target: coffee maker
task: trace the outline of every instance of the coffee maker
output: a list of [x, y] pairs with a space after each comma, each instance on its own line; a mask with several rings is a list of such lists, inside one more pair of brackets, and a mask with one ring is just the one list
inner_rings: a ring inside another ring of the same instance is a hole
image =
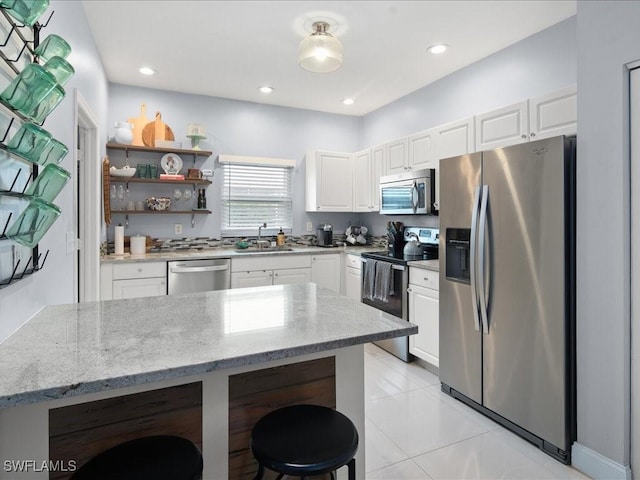
[[329, 224], [320, 224], [317, 228], [317, 246], [324, 247], [329, 247], [333, 246], [333, 235], [332, 226]]

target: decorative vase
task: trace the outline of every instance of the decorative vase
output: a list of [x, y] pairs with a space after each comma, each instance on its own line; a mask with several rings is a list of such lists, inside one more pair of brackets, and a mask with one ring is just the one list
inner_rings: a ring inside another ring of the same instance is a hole
[[132, 125], [127, 122], [115, 122], [115, 139], [117, 143], [122, 144], [131, 144], [133, 139]]

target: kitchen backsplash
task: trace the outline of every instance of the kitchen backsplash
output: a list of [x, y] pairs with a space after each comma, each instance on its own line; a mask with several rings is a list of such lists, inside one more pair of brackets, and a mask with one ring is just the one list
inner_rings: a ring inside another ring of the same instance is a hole
[[[152, 243], [151, 252], [179, 250], [196, 250], [211, 249], [221, 247], [233, 247], [238, 240], [246, 239], [253, 244], [257, 241], [257, 237], [250, 237], [225, 237], [221, 239], [217, 238], [201, 237], [189, 237], [162, 239], [153, 239]], [[317, 245], [317, 240], [316, 235], [305, 235], [301, 236], [287, 236], [285, 244], [289, 246], [312, 246]], [[375, 249], [379, 248], [384, 250], [387, 246], [387, 236], [367, 236], [367, 244]], [[114, 253], [114, 241], [104, 242], [101, 246], [101, 255]], [[346, 243], [346, 235], [334, 233], [333, 238], [334, 244], [341, 245]], [[262, 236], [264, 240], [272, 241], [276, 240], [275, 236]]]

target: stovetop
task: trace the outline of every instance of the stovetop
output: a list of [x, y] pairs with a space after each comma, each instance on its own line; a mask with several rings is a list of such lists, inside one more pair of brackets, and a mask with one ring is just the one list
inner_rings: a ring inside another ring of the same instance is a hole
[[401, 254], [396, 256], [394, 252], [386, 251], [378, 251], [376, 252], [367, 252], [360, 254], [364, 258], [370, 258], [374, 260], [385, 261], [399, 265], [407, 265], [408, 261], [426, 260], [437, 259], [438, 255], [431, 252], [425, 252], [421, 255], [405, 255]]

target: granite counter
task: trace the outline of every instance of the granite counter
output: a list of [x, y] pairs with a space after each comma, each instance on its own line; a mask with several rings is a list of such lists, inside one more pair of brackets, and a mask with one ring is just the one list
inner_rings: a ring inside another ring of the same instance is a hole
[[[358, 479], [364, 478], [364, 342], [416, 334], [417, 327], [366, 305], [310, 283], [240, 289], [46, 307], [0, 346], [0, 362], [4, 369], [0, 381], [0, 458], [6, 461], [32, 459], [37, 462], [58, 461], [53, 465], [80, 465], [110, 444], [94, 441], [104, 430], [111, 432], [103, 441], [118, 441], [179, 425], [171, 416], [152, 431], [148, 422], [132, 418], [147, 407], [125, 415], [126, 421], [90, 432], [91, 443], [77, 436], [87, 429], [76, 420], [92, 413], [100, 423], [112, 414], [101, 413], [106, 401], [119, 414], [134, 395], [151, 395], [150, 410], [159, 404], [155, 397], [196, 385], [196, 404], [185, 418], [193, 420], [193, 409], [199, 412], [191, 436], [204, 453], [205, 479], [240, 478], [234, 469], [251, 469], [251, 454], [245, 451], [244, 467], [236, 464], [238, 452], [233, 439], [250, 431], [252, 420], [239, 427], [230, 418], [244, 419], [272, 408], [274, 404], [313, 403], [332, 405], [350, 417], [360, 432]], [[63, 475], [49, 477], [49, 471], [4, 471], [3, 479], [69, 478]], [[246, 386], [263, 384], [277, 397], [264, 402], [265, 391], [246, 396]], [[76, 425], [76, 431], [60, 431], [61, 419]], [[61, 445], [71, 452], [67, 457], [54, 455]], [[310, 376], [316, 378], [314, 387], [309, 387]], [[287, 387], [273, 388], [283, 382]]]

